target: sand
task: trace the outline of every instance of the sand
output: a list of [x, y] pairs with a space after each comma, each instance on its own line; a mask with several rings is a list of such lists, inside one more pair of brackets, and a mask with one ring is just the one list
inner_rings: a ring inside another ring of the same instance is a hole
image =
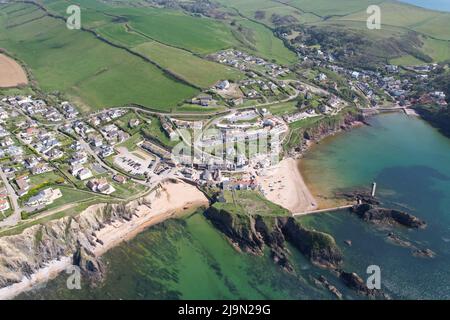
[[97, 239], [101, 241], [104, 245], [98, 245], [93, 251], [98, 257], [111, 248], [123, 241], [129, 240], [147, 228], [174, 216], [188, 209], [197, 208], [202, 206], [206, 206], [210, 203], [203, 193], [193, 186], [183, 182], [162, 184], [160, 189], [149, 194], [144, 200], [152, 205], [143, 204], [135, 208], [135, 214], [131, 220], [125, 223], [112, 224], [108, 226], [96, 233]]
[[7, 287], [1, 288], [0, 291], [0, 300], [12, 299], [21, 293], [27, 291], [40, 285], [45, 286], [45, 283], [55, 278], [59, 274], [67, 269], [72, 263], [72, 258], [66, 257], [58, 261], [52, 261], [45, 267], [39, 270], [35, 273], [29, 278], [24, 277], [22, 281]]
[[267, 199], [287, 209], [292, 213], [304, 213], [318, 208], [318, 204], [305, 183], [298, 168], [298, 160], [288, 158], [281, 161], [280, 163], [273, 167], [265, 170], [262, 175], [258, 177], [258, 181], [261, 185], [264, 194]]
[[28, 83], [28, 81], [26, 73], [20, 65], [15, 61], [11, 58], [5, 55], [0, 54], [0, 87], [4, 88], [15, 87], [19, 85], [23, 85]]

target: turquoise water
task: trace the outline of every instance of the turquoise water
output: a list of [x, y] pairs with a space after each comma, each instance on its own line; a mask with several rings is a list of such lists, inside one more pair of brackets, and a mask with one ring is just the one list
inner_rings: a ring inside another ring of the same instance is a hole
[[304, 171], [309, 180], [315, 181], [314, 188], [327, 195], [337, 189], [369, 187], [372, 181], [376, 181], [378, 185], [378, 195], [387, 206], [406, 210], [426, 221], [429, 226], [424, 230], [414, 231], [403, 229], [395, 229], [396, 233], [409, 240], [420, 248], [429, 248], [438, 254], [435, 259], [424, 259], [413, 257], [409, 249], [392, 245], [386, 241], [386, 230], [379, 230], [365, 224], [349, 214], [329, 214], [308, 218], [305, 222], [334, 235], [339, 243], [347, 239], [352, 240], [353, 246], [346, 249], [346, 262], [349, 267], [363, 274], [369, 264], [379, 265], [382, 270], [382, 283], [395, 298], [450, 298], [450, 141], [423, 121], [397, 114], [376, 117], [371, 120], [372, 127], [364, 127], [328, 140], [316, 147], [307, 155], [303, 165]]
[[[419, 248], [429, 248], [438, 254], [434, 259], [414, 258], [410, 249], [393, 245], [386, 240], [387, 230], [377, 229], [346, 212], [310, 216], [300, 219], [304, 224], [332, 234], [343, 251], [346, 270], [358, 272], [364, 279], [367, 266], [374, 264], [381, 267], [381, 282], [383, 290], [394, 298], [407, 299], [431, 298], [436, 299], [450, 299], [450, 140], [444, 137], [423, 121], [398, 114], [391, 114], [370, 119], [372, 126], [359, 128], [329, 139], [312, 149], [303, 162], [304, 171], [309, 181], [314, 181], [314, 189], [330, 195], [334, 190], [367, 186], [374, 180], [378, 183], [378, 194], [387, 206], [405, 209], [428, 222], [428, 229], [416, 231], [394, 228], [395, 233], [410, 241]], [[200, 212], [182, 220], [170, 221], [150, 229], [129, 242], [114, 248], [104, 256], [108, 269], [106, 280], [92, 289], [84, 280], [80, 291], [65, 289], [66, 274], [47, 284], [46, 288], [23, 295], [19, 298], [46, 299], [62, 298], [73, 299], [117, 298], [126, 299], [326, 299], [333, 298], [329, 293], [314, 286], [311, 279], [322, 273], [342, 291], [347, 299], [361, 298], [345, 289], [331, 273], [313, 267], [295, 249], [291, 248], [298, 276], [287, 274], [275, 266], [268, 257], [258, 257], [237, 253], [220, 233], [215, 230], [203, 217]], [[352, 240], [351, 248], [343, 244], [344, 240]]]
[[430, 9], [442, 11], [449, 11], [450, 13], [450, 0], [402, 0], [400, 1], [429, 9]]

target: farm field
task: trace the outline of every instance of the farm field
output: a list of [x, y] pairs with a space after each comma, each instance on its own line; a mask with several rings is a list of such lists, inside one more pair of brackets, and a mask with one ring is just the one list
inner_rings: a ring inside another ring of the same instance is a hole
[[138, 34], [132, 32], [128, 32], [126, 24], [110, 24], [96, 29], [97, 33], [111, 41], [127, 47], [132, 47], [148, 42], [149, 40], [142, 36]]
[[406, 55], [401, 57], [392, 59], [389, 61], [390, 63], [395, 65], [404, 66], [419, 65], [424, 64], [424, 62], [418, 59], [413, 56], [410, 55]]
[[[275, 26], [271, 18], [273, 14], [282, 15], [282, 16], [289, 15], [297, 19], [299, 23], [306, 23], [320, 20], [320, 18], [312, 14], [302, 12], [299, 10], [275, 1], [269, 0], [249, 0], [245, 1], [237, 0], [220, 0], [219, 2], [228, 7], [240, 11], [238, 12], [250, 19], [261, 22], [270, 27], [274, 27]], [[264, 17], [259, 19], [256, 15], [258, 11], [264, 13]]]
[[[450, 35], [448, 31], [450, 27], [450, 14], [425, 9], [413, 6], [407, 4], [388, 1], [379, 4], [381, 9], [382, 17], [382, 24], [389, 26], [393, 26], [402, 27], [408, 30], [412, 30], [442, 40], [450, 40]], [[360, 21], [364, 23], [367, 19], [366, 9], [364, 8], [360, 11], [337, 19], [339, 20]], [[402, 11], [401, 15], [397, 14]]]
[[9, 57], [3, 54], [0, 54], [0, 71], [1, 69], [0, 78], [0, 88], [6, 88], [26, 84], [28, 83], [28, 81], [26, 73], [20, 65], [15, 61]]
[[129, 21], [128, 23], [132, 29], [140, 32], [150, 38], [164, 43], [171, 46], [180, 48], [200, 54], [209, 54], [232, 46], [237, 43], [230, 30], [224, 23], [206, 18], [195, 18], [176, 11], [149, 9], [145, 9], [129, 15], [124, 15]]
[[303, 12], [308, 12], [316, 15], [322, 17], [345, 15], [362, 10], [365, 10], [369, 5], [374, 4], [378, 4], [384, 2], [379, 0], [339, 0], [339, 6], [336, 6], [336, 0], [316, 0], [312, 1], [308, 0], [281, 0], [280, 2], [286, 3], [288, 5], [295, 8], [299, 9]]
[[84, 106], [82, 110], [86, 112], [108, 106], [119, 106], [130, 103], [136, 103], [158, 109], [165, 110], [182, 100], [198, 93], [196, 89], [170, 78], [151, 64], [122, 50], [108, 45], [98, 40], [87, 32], [68, 30], [62, 22], [49, 17], [45, 17], [22, 25], [7, 29], [5, 26], [9, 20], [14, 19], [18, 11], [13, 12], [29, 5], [15, 4], [1, 10], [6, 13], [0, 16], [0, 45], [15, 54], [20, 59], [26, 63], [37, 80], [41, 88], [47, 91], [62, 91]]
[[424, 39], [424, 45], [423, 47], [424, 51], [432, 57], [437, 61], [444, 61], [450, 59], [450, 41], [445, 41], [437, 40], [429, 38]]
[[214, 85], [217, 81], [226, 79], [231, 80], [241, 80], [245, 75], [236, 69], [213, 62], [198, 57], [189, 52], [162, 44], [158, 42], [154, 41], [141, 44], [132, 49], [144, 55], [188, 82], [200, 87], [206, 88]]

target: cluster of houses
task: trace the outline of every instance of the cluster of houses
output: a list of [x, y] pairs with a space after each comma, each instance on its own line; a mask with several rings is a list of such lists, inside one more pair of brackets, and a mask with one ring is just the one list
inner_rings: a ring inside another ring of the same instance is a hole
[[231, 49], [227, 49], [229, 50], [224, 50], [210, 56], [215, 61], [238, 69], [242, 71], [251, 71], [257, 69], [263, 72], [272, 77], [277, 77], [284, 76], [290, 73], [290, 69], [281, 66], [277, 64], [268, 62], [260, 57], [256, 57], [244, 52], [237, 50]]
[[37, 124], [33, 125], [18, 133], [18, 136], [21, 142], [29, 146], [36, 151], [41, 155], [47, 160], [53, 160], [60, 159], [64, 154], [62, 150], [62, 145], [58, 138], [56, 133], [52, 131], [42, 129], [37, 126]]
[[128, 111], [125, 109], [110, 109], [94, 114], [88, 119], [88, 123], [95, 127], [105, 124], [106, 124], [125, 115]]
[[272, 95], [279, 95], [286, 86], [282, 81], [278, 85], [273, 81], [262, 79], [245, 79], [238, 82], [241, 90], [247, 98], [252, 99], [258, 98], [263, 96]]
[[60, 122], [64, 120], [63, 114], [56, 108], [52, 106], [48, 106], [44, 100], [39, 99], [35, 99], [31, 96], [25, 97], [12, 97], [4, 98], [3, 102], [7, 103], [12, 106], [17, 107], [25, 113], [30, 116], [35, 117], [40, 117], [48, 122]]
[[426, 93], [421, 96], [417, 99], [411, 99], [412, 103], [423, 104], [423, 105], [430, 104], [434, 104], [442, 106], [440, 107], [444, 107], [448, 106], [446, 94], [444, 92], [440, 91], [433, 91], [435, 92]]
[[130, 137], [129, 134], [121, 130], [114, 124], [108, 124], [100, 128], [100, 131], [103, 136], [103, 137], [107, 142], [110, 145], [114, 145], [118, 143], [122, 143]]
[[[381, 100], [386, 98], [401, 106], [409, 106], [417, 103], [422, 104], [424, 103], [437, 104], [443, 107], [447, 106], [446, 96], [436, 91], [431, 82], [432, 72], [438, 68], [436, 63], [413, 66], [404, 66], [400, 67], [392, 64], [386, 64], [383, 69], [376, 71], [360, 69], [358, 70], [347, 68], [339, 64], [332, 54], [321, 49], [306, 46], [303, 44], [299, 44], [296, 49], [299, 56], [303, 61], [308, 61], [315, 66], [328, 69], [342, 76], [347, 80], [349, 85], [354, 91], [362, 94], [369, 102], [369, 107], [374, 107], [378, 106]], [[418, 85], [428, 91], [419, 99], [414, 98], [415, 94], [415, 89]], [[328, 80], [324, 73], [320, 73], [315, 79], [319, 82], [323, 82]], [[400, 75], [401, 68], [405, 71]]]

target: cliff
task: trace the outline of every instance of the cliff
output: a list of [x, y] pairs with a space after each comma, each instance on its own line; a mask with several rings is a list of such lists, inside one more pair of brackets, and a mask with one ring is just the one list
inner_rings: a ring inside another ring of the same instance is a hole
[[442, 108], [434, 106], [415, 106], [414, 108], [422, 118], [440, 131], [441, 133], [450, 138], [450, 107], [446, 107]]
[[[128, 239], [152, 225], [163, 221], [189, 208], [209, 206], [209, 200], [195, 187], [177, 180], [170, 179], [162, 183], [150, 193], [136, 200], [120, 204], [100, 204], [92, 205], [82, 212], [74, 216], [69, 216], [28, 227], [19, 234], [0, 237], [0, 297], [9, 298], [20, 292], [28, 289], [33, 284], [47, 280], [50, 273], [57, 273], [63, 271], [68, 264], [74, 264], [79, 266], [84, 276], [94, 280], [101, 280], [105, 269], [98, 257], [111, 248], [124, 240]], [[52, 269], [53, 264], [58, 266]]]
[[73, 263], [81, 267], [82, 271], [90, 275], [95, 274], [98, 278], [98, 272], [104, 269], [94, 256], [93, 251], [97, 245], [95, 232], [116, 221], [126, 221], [131, 219], [132, 208], [139, 203], [135, 201], [127, 205], [96, 205], [74, 217], [67, 217], [51, 221], [41, 225], [36, 225], [26, 229], [21, 234], [0, 237], [0, 288], [20, 282], [24, 277], [28, 278], [39, 269], [43, 268], [51, 261], [60, 260], [65, 257], [73, 257]]
[[336, 269], [342, 264], [343, 258], [342, 254], [333, 237], [327, 234], [305, 228], [298, 223], [294, 218], [283, 216], [282, 217], [272, 216], [251, 215], [244, 213], [232, 213], [226, 210], [217, 209], [213, 206], [206, 211], [205, 215], [212, 223], [215, 227], [225, 234], [231, 243], [239, 250], [250, 253], [262, 255], [266, 246], [270, 250], [273, 260], [287, 271], [292, 272], [294, 269], [289, 260], [289, 252], [285, 245], [288, 242], [296, 248], [315, 265], [323, 268]]
[[340, 114], [330, 117], [326, 117], [301, 128], [294, 132], [292, 132], [292, 135], [299, 135], [298, 139], [291, 138], [287, 145], [290, 155], [296, 155], [301, 154], [307, 150], [311, 144], [320, 142], [322, 139], [340, 132], [349, 130], [357, 124], [365, 123], [364, 116], [359, 112], [352, 109], [348, 109]]

